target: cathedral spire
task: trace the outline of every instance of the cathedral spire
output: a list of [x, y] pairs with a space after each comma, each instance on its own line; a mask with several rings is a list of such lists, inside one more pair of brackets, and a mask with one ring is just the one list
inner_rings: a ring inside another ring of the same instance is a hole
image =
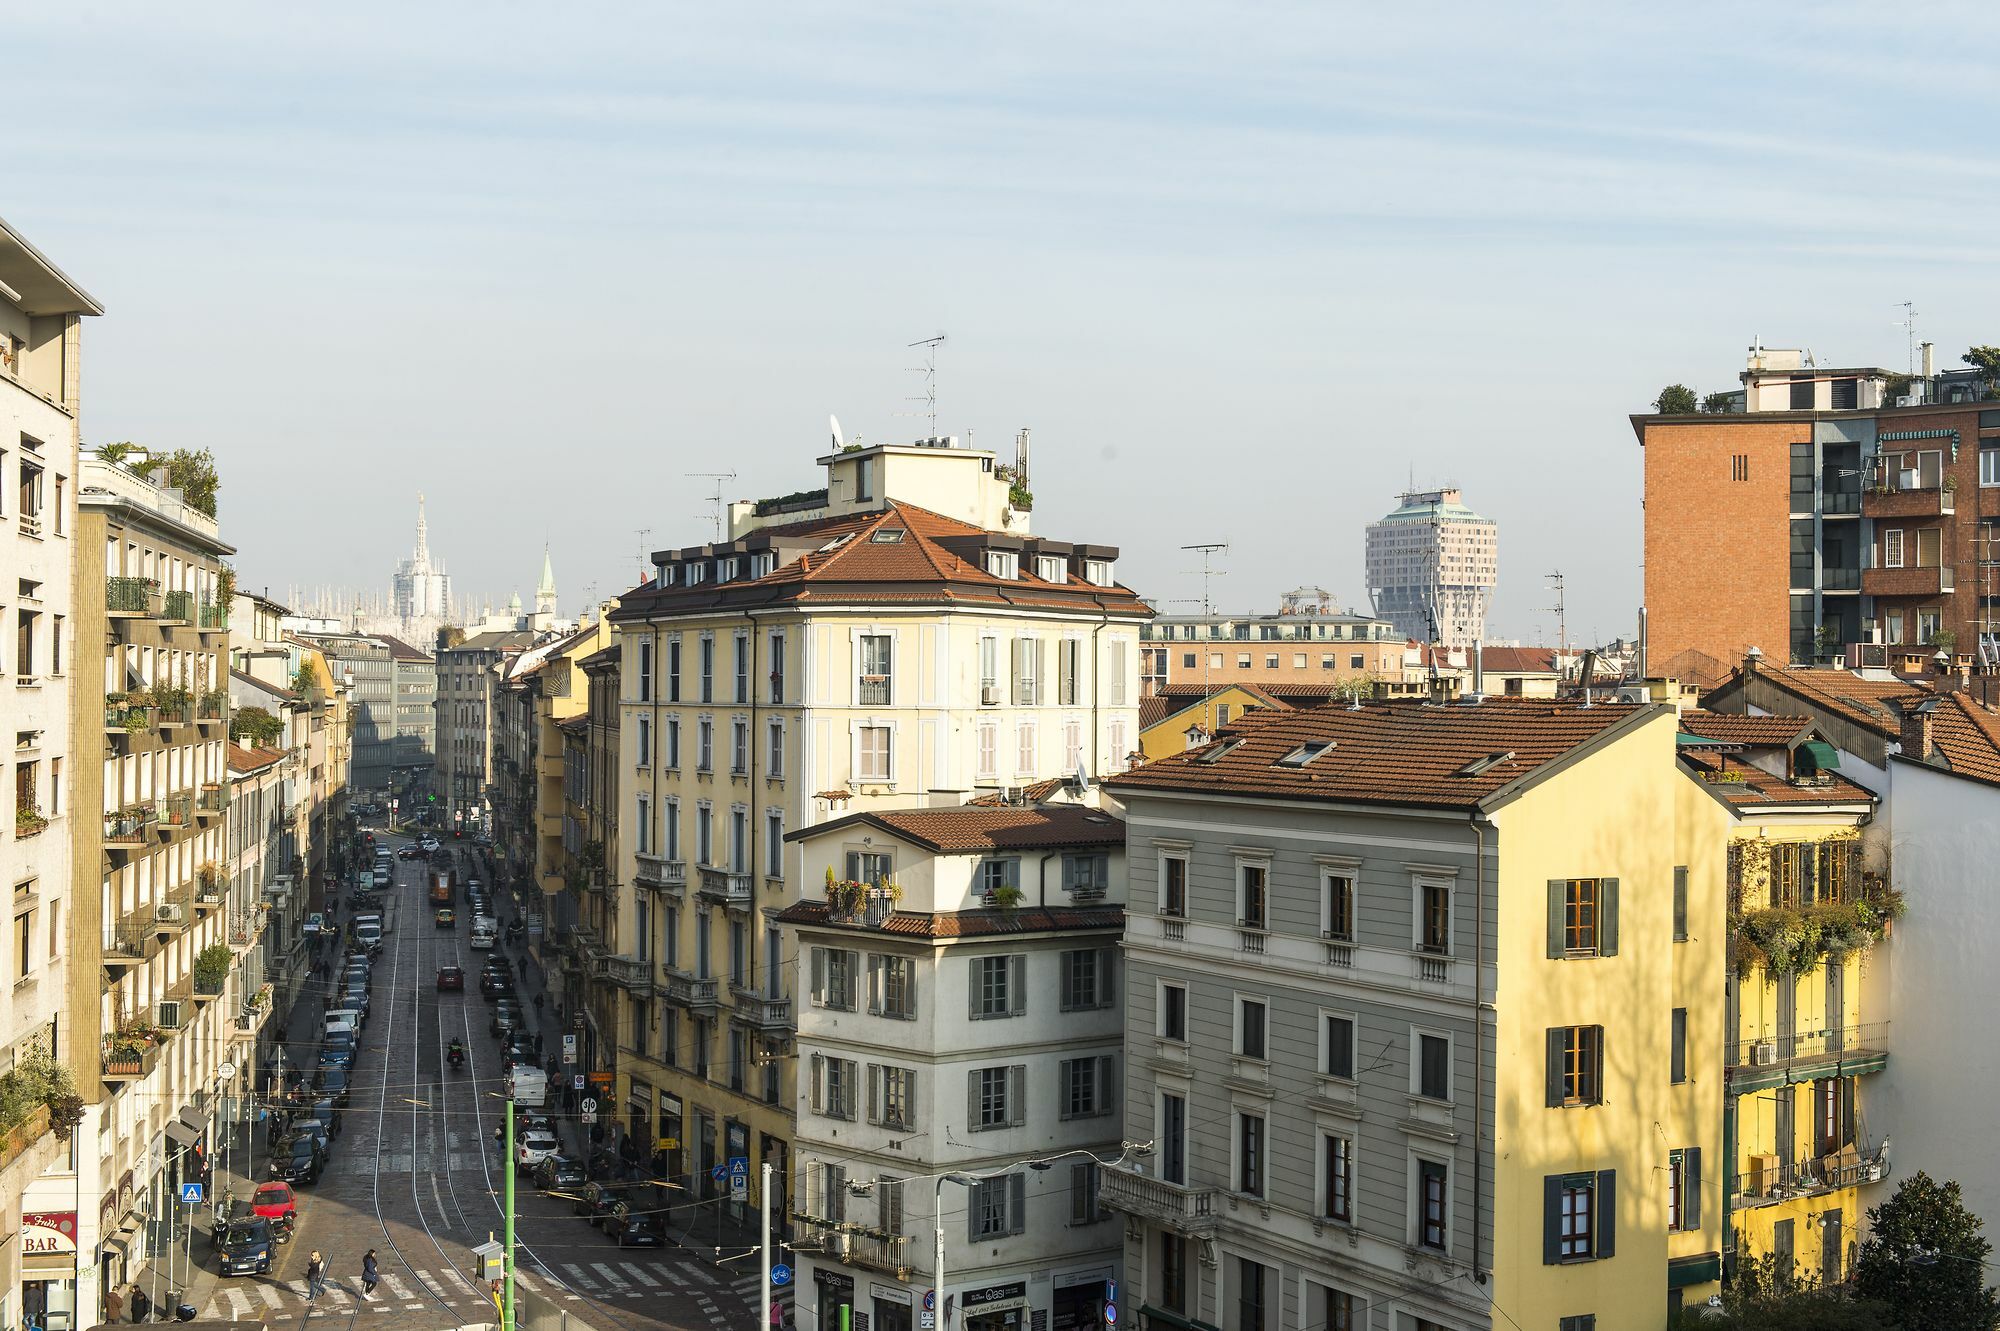
[[557, 607], [557, 594], [549, 548], [545, 543], [543, 568], [536, 594], [536, 613], [554, 615]]

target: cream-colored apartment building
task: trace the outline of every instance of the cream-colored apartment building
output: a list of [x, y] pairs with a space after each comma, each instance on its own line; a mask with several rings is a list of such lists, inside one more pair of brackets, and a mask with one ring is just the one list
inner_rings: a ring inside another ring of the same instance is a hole
[[[69, 975], [75, 773], [80, 760], [73, 739], [69, 699], [78, 639], [72, 597], [76, 552], [80, 330], [82, 318], [103, 312], [97, 303], [6, 224], [0, 220], [0, 716], [15, 823], [0, 833], [0, 862], [10, 907], [0, 962], [0, 1075], [30, 1076], [60, 1054], [71, 1026], [63, 1015]], [[0, 1122], [0, 1323], [14, 1326], [30, 1315], [51, 1327], [72, 1326], [74, 1249], [73, 1204], [46, 1209], [24, 1204], [28, 1185], [45, 1169], [69, 1169], [69, 1145], [50, 1132], [45, 1105], [20, 1122]]]
[[[787, 1177], [795, 1116], [793, 948], [772, 917], [825, 888], [805, 879], [787, 833], [847, 812], [951, 804], [1056, 777], [1091, 778], [1120, 770], [1137, 743], [1139, 632], [1151, 611], [1116, 579], [1116, 549], [1032, 536], [1023, 494], [987, 452], [936, 444], [852, 448], [824, 457], [825, 490], [731, 507], [728, 540], [655, 552], [653, 580], [624, 595], [612, 616], [620, 662], [617, 864], [607, 866], [607, 890], [620, 894], [616, 939], [578, 938], [592, 972], [626, 991], [615, 1062], [615, 1102], [626, 1130], [653, 1136], [661, 1167], [703, 1199], [718, 1195], [711, 1168], [734, 1156]], [[731, 1209], [737, 1219], [755, 1216], [755, 1188]]]

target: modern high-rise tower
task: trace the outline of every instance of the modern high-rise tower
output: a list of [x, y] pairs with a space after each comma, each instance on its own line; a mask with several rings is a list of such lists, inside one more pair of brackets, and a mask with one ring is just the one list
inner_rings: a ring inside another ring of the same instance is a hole
[[1456, 488], [1402, 493], [1396, 510], [1368, 526], [1366, 533], [1366, 575], [1377, 614], [1411, 639], [1451, 646], [1471, 646], [1484, 638], [1484, 616], [1497, 580], [1497, 524], [1465, 507]]

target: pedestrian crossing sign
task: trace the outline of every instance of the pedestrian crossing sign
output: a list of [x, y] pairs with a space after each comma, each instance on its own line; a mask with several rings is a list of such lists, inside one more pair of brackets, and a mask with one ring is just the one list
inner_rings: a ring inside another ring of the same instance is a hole
[[203, 1188], [199, 1182], [188, 1182], [181, 1185], [179, 1191], [179, 1198], [182, 1203], [190, 1206], [200, 1204], [203, 1199]]

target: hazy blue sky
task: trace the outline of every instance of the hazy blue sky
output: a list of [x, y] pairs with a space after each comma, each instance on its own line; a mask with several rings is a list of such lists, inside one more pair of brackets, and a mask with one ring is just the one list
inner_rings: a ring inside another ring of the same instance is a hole
[[1183, 542], [1229, 540], [1222, 603], [1262, 607], [1300, 581], [1364, 602], [1362, 528], [1408, 479], [1454, 482], [1502, 527], [1498, 633], [1554, 638], [1543, 573], [1567, 572], [1573, 634], [1625, 632], [1640, 594], [1640, 456], [1625, 418], [1670, 381], [1730, 388], [1750, 339], [1902, 366], [1899, 301], [1914, 299], [1946, 362], [1993, 327], [1995, 154], [1983, 141], [1999, 93], [1984, 9], [1936, 6], [1906, 25], [1878, 6], [937, 5], [206, 4], [169, 6], [62, 4], [6, 16], [11, 131], [0, 139], [0, 211], [109, 307], [86, 331], [86, 439], [214, 448], [244, 584], [382, 583], [409, 543], [415, 492], [431, 495], [432, 545], [467, 591], [530, 593], [548, 539], [567, 608], [632, 581], [642, 526], [653, 547], [702, 539], [708, 510], [686, 472], [736, 470], [740, 497], [813, 486], [829, 411], [870, 439], [913, 437], [909, 341], [942, 329], [940, 429], [1000, 446], [1034, 426], [1038, 531], [1123, 545], [1125, 579], [1172, 611], [1200, 590]]

